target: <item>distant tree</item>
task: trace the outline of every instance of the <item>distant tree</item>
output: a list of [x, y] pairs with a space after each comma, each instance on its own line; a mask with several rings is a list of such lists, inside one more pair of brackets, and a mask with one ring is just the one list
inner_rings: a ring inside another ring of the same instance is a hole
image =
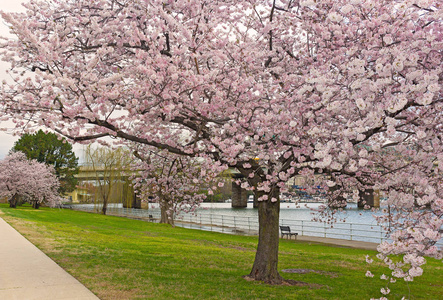
[[123, 148], [118, 148], [114, 149], [106, 147], [95, 148], [90, 144], [85, 151], [85, 168], [90, 168], [94, 171], [96, 178], [96, 197], [99, 197], [102, 203], [102, 214], [106, 214], [108, 204], [115, 186], [122, 182], [127, 177], [125, 172], [130, 170], [130, 165], [132, 160], [132, 156], [128, 151]]
[[[202, 188], [210, 183], [215, 183], [220, 182], [220, 187], [224, 185], [220, 181], [215, 179], [217, 173], [208, 168], [201, 168], [204, 164], [204, 160], [173, 154], [165, 150], [160, 150], [153, 147], [141, 146], [139, 145], [134, 153], [139, 160], [134, 163], [133, 168], [139, 173], [133, 178], [136, 190], [141, 194], [144, 199], [150, 197], [159, 204], [161, 212], [160, 223], [165, 223], [173, 225], [175, 216], [181, 212], [193, 212], [207, 196], [205, 192]], [[217, 187], [208, 187], [208, 191], [211, 195]]]
[[20, 152], [16, 152], [9, 155], [0, 162], [0, 197], [7, 197], [11, 207], [15, 208], [19, 199], [30, 202], [34, 208], [38, 208], [41, 203], [45, 202], [52, 206], [59, 204], [61, 199], [57, 191], [60, 186], [52, 166], [48, 166], [35, 160], [28, 160], [24, 154]]
[[13, 153], [19, 151], [24, 153], [28, 159], [34, 159], [40, 162], [54, 167], [56, 176], [57, 176], [60, 182], [59, 192], [62, 194], [73, 191], [77, 183], [77, 180], [74, 175], [78, 173], [78, 159], [72, 149], [72, 145], [67, 142], [65, 138], [60, 139], [55, 133], [46, 133], [40, 130], [33, 134], [24, 134], [14, 145], [12, 149]]

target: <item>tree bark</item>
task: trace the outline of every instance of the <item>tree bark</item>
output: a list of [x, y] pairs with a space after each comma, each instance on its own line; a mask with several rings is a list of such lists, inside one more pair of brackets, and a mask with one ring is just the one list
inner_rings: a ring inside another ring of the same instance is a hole
[[167, 200], [162, 200], [160, 203], [161, 212], [161, 216], [160, 223], [171, 224], [169, 225], [174, 225], [174, 220], [170, 202]]
[[105, 195], [104, 194], [103, 199], [102, 214], [105, 215], [106, 215], [107, 209], [108, 200], [108, 196], [106, 195]]
[[[259, 201], [258, 205], [259, 221], [259, 239], [254, 263], [251, 272], [248, 276], [251, 279], [264, 282], [270, 284], [280, 284], [284, 281], [277, 270], [278, 264], [279, 230], [279, 217], [280, 207], [279, 190], [278, 188], [274, 188], [272, 193], [268, 195], [269, 199], [265, 201]], [[276, 202], [271, 201], [272, 197], [277, 198]]]
[[132, 195], [133, 195], [132, 202], [132, 208], [139, 209], [141, 209], [141, 201], [138, 197], [136, 193], [133, 192]]
[[10, 208], [16, 208], [19, 196], [16, 193], [15, 196], [14, 194], [10, 200], [9, 199]]

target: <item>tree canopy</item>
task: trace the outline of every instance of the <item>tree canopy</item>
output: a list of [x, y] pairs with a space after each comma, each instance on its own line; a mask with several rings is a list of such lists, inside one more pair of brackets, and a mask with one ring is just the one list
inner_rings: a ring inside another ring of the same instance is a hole
[[56, 175], [59, 179], [60, 183], [59, 192], [62, 194], [73, 191], [77, 183], [77, 179], [73, 176], [78, 173], [78, 159], [73, 151], [72, 146], [65, 138], [61, 138], [53, 133], [46, 133], [41, 130], [33, 134], [26, 133], [21, 136], [12, 149], [13, 153], [19, 151], [24, 153], [28, 159], [34, 159], [40, 162], [54, 167]]
[[[397, 212], [394, 219], [389, 215], [392, 242], [383, 243], [379, 248], [382, 257], [407, 252], [403, 267], [391, 263], [393, 277], [409, 280], [418, 274], [424, 255], [442, 256], [435, 244], [441, 237], [443, 206], [443, 149], [442, 52], [443, 26], [441, 1], [433, 0], [307, 0], [163, 1], [68, 0], [64, 1], [33, 1], [26, 5], [27, 14], [1, 13], [17, 38], [3, 43], [2, 58], [11, 62], [14, 83], [5, 83], [2, 89], [2, 109], [19, 120], [19, 127], [34, 121], [78, 142], [109, 136], [116, 139], [154, 146], [176, 154], [208, 158], [207, 167], [221, 171], [229, 167], [237, 168], [244, 176], [243, 187], [253, 190], [258, 195], [260, 232], [257, 252], [250, 278], [280, 284], [282, 279], [277, 270], [278, 250], [279, 193], [290, 176], [302, 175], [328, 190], [331, 200], [339, 198], [359, 198], [358, 190], [379, 189], [387, 195], [390, 207]], [[32, 77], [22, 70], [35, 72]]]
[[33, 159], [29, 160], [23, 153], [19, 152], [10, 154], [4, 159], [0, 161], [0, 197], [7, 197], [11, 207], [16, 207], [17, 203], [19, 199], [30, 202], [37, 209], [39, 204], [45, 202], [51, 206], [55, 206], [61, 203], [61, 199], [57, 191], [59, 183], [54, 173], [54, 167], [48, 166]]
[[137, 175], [133, 177], [134, 184], [135, 189], [141, 194], [144, 199], [150, 198], [159, 204], [161, 212], [160, 223], [174, 224], [174, 218], [181, 212], [194, 212], [195, 210], [206, 197], [205, 188], [213, 192], [209, 184], [217, 184], [216, 176], [220, 174], [212, 172], [205, 166], [208, 163], [203, 160], [181, 155], [172, 154], [165, 150], [161, 150], [151, 147], [138, 145], [134, 150], [134, 155], [139, 159], [133, 162], [133, 168], [137, 171]]

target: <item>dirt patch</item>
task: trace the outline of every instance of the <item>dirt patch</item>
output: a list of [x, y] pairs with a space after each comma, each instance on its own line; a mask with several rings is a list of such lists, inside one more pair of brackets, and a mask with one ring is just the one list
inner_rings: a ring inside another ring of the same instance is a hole
[[94, 285], [91, 285], [90, 288], [100, 299], [135, 299], [141, 295], [142, 295], [140, 289], [135, 288], [129, 289], [131, 290], [126, 289], [123, 285], [119, 286], [115, 286], [103, 281], [102, 281]]
[[332, 278], [337, 278], [338, 276], [338, 274], [333, 272], [320, 271], [311, 269], [285, 269], [281, 271], [285, 273], [305, 274], [311, 273], [315, 273], [328, 276]]
[[[328, 290], [331, 289], [327, 286], [322, 285], [318, 284], [305, 282], [301, 281], [291, 280], [287, 280], [283, 279], [280, 284], [274, 283], [270, 283], [268, 284], [275, 285], [290, 286], [307, 287], [311, 289], [316, 289], [327, 288]], [[242, 277], [247, 281], [256, 281], [254, 278], [248, 275]]]
[[225, 249], [233, 249], [241, 251], [246, 251], [244, 252], [251, 251], [255, 251], [255, 249], [247, 248], [235, 245], [222, 245], [222, 244], [206, 240], [197, 240], [195, 239], [191, 241], [193, 241], [198, 243], [202, 245], [214, 246], [215, 247]]
[[318, 289], [325, 288], [325, 287], [329, 289], [329, 287], [322, 285], [313, 283], [309, 283], [300, 281], [290, 280], [284, 280], [282, 284], [282, 285], [295, 286], [303, 287], [307, 287], [311, 289]]
[[239, 246], [229, 245], [231, 246], [221, 246], [221, 245], [218, 247], [228, 249], [233, 249], [241, 251], [251, 251], [251, 249]]
[[430, 286], [439, 286], [443, 287], [443, 284], [430, 284]]

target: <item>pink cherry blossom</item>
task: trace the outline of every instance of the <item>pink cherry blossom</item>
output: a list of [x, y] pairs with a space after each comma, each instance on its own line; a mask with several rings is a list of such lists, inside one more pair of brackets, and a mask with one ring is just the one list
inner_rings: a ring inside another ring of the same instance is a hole
[[[360, 191], [375, 189], [386, 195], [388, 210], [376, 219], [385, 227], [391, 241], [380, 244], [379, 250], [384, 257], [402, 254], [441, 257], [435, 238], [441, 238], [443, 175], [440, 161], [443, 157], [442, 74], [442, 9], [440, 1], [381, 0], [270, 1], [251, 0], [201, 1], [131, 1], [124, 5], [115, 0], [37, 1], [26, 4], [27, 13], [0, 13], [17, 38], [1, 41], [0, 57], [11, 64], [11, 79], [2, 83], [0, 106], [3, 120], [13, 118], [19, 130], [32, 130], [37, 126], [45, 126], [75, 141], [82, 142], [109, 137], [118, 143], [133, 143], [171, 153], [173, 161], [182, 157], [183, 165], [199, 162], [199, 177], [202, 169], [209, 170], [208, 177], [232, 167], [242, 174], [241, 184], [257, 193], [259, 203], [260, 227], [273, 229], [260, 231], [257, 255], [250, 276], [255, 279], [279, 284], [283, 278], [277, 273], [278, 252], [278, 230], [279, 194], [287, 188], [285, 182], [294, 175], [304, 176], [309, 191], [320, 184], [325, 190], [329, 201], [336, 203], [346, 194], [358, 200]], [[173, 177], [185, 173], [168, 161], [164, 168], [172, 170], [154, 181], [167, 186]], [[400, 267], [390, 264], [393, 273], [411, 279], [419, 273], [416, 269], [406, 276]], [[406, 260], [405, 264], [411, 269], [419, 266], [417, 260]], [[180, 185], [169, 185], [168, 193], [173, 194]], [[362, 148], [369, 153], [360, 156]], [[325, 215], [335, 214], [325, 209]]]
[[6, 197], [12, 206], [16, 206], [17, 197], [34, 204], [46, 203], [50, 206], [54, 207], [60, 204], [62, 199], [57, 191], [59, 184], [53, 167], [40, 163], [35, 160], [28, 160], [23, 152], [15, 152], [4, 158], [0, 163], [0, 197]]

